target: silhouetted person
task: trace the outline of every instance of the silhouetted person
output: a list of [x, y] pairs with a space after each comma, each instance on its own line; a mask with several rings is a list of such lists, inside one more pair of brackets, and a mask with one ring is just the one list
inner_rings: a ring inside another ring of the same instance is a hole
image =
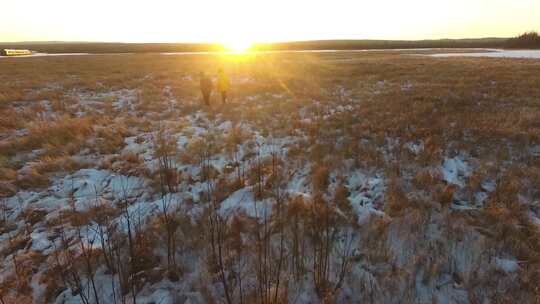
[[226, 103], [228, 92], [230, 88], [230, 81], [228, 77], [224, 72], [223, 69], [219, 69], [218, 72], [218, 89], [221, 94], [222, 102], [224, 104]]
[[210, 99], [213, 83], [212, 85], [212, 81], [204, 72], [200, 72], [199, 77], [200, 75], [200, 87], [203, 98], [204, 103], [208, 106], [210, 105]]

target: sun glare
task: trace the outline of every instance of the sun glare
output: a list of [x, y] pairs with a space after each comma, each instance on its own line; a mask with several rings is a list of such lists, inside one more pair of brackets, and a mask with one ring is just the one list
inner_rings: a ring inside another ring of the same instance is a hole
[[223, 43], [223, 45], [227, 51], [229, 51], [235, 53], [244, 53], [248, 51], [253, 45], [253, 43], [248, 41], [238, 40], [234, 40], [236, 41], [228, 41]]

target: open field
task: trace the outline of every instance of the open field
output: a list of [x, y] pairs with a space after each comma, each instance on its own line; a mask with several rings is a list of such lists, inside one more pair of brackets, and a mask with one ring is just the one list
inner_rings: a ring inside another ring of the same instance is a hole
[[[142, 54], [7, 58], [0, 61], [0, 303], [262, 303], [539, 303], [540, 293], [540, 60], [492, 58], [435, 58], [394, 52], [291, 53], [248, 55], [193, 55], [173, 56]], [[222, 66], [232, 79], [231, 103], [222, 106], [214, 93], [212, 107], [201, 106], [197, 76], [200, 70], [213, 74]]]

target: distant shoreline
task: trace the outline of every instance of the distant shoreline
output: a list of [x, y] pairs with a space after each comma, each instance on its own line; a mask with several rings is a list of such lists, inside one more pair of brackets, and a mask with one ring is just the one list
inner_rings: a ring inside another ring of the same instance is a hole
[[[345, 53], [390, 52], [424, 52], [444, 51], [460, 53], [482, 53], [503, 51], [503, 49], [481, 48], [411, 48], [409, 49], [380, 49], [344, 50], [260, 50], [252, 51], [251, 54], [258, 54], [262, 55], [267, 54], [300, 54], [304, 53], [319, 54]], [[0, 56], [0, 59], [7, 58], [23, 58], [46, 57], [75, 56], [96, 56], [119, 55], [150, 55], [173, 56], [190, 56], [213, 55], [217, 55], [238, 54], [234, 52], [220, 51], [201, 51], [197, 52], [146, 52], [106, 53], [90, 53], [86, 52], [82, 53], [51, 53], [35, 52], [31, 55], [11, 56]], [[419, 54], [410, 54], [414, 56]]]
[[[481, 39], [451, 39], [411, 41], [387, 40], [331, 40], [264, 43], [255, 44], [252, 50], [261, 51], [355, 51], [378, 50], [439, 49], [475, 49], [504, 48], [507, 38], [483, 38]], [[95, 54], [110, 53], [188, 53], [211, 52], [221, 52], [226, 51], [221, 44], [197, 43], [112, 43], [90, 42], [22, 42], [12, 43], [0, 42], [0, 48], [20, 48], [29, 49], [36, 52], [52, 54], [59, 53], [91, 53]]]

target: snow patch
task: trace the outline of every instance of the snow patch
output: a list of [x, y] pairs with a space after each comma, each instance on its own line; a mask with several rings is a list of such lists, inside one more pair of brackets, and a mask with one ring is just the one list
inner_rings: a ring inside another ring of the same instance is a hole
[[433, 54], [427, 56], [443, 58], [452, 57], [478, 57], [501, 58], [523, 58], [536, 59], [540, 59], [540, 51], [536, 50], [495, 50], [491, 52], [467, 53], [451, 53]]
[[456, 185], [461, 187], [465, 187], [465, 178], [471, 176], [471, 170], [467, 164], [462, 158], [458, 157], [452, 158], [445, 158], [444, 162], [441, 168], [441, 172], [443, 176], [443, 178], [447, 183]]
[[348, 198], [358, 217], [358, 223], [364, 223], [372, 213], [379, 216], [384, 216], [383, 212], [376, 209], [374, 205], [376, 201], [380, 199], [383, 195], [385, 187], [383, 178], [378, 176], [372, 177], [368, 176], [359, 170], [355, 170], [348, 178], [346, 186], [348, 189], [350, 194]]
[[495, 264], [496, 268], [506, 273], [511, 273], [516, 271], [519, 269], [519, 265], [517, 261], [513, 259], [497, 258], [495, 258]]

